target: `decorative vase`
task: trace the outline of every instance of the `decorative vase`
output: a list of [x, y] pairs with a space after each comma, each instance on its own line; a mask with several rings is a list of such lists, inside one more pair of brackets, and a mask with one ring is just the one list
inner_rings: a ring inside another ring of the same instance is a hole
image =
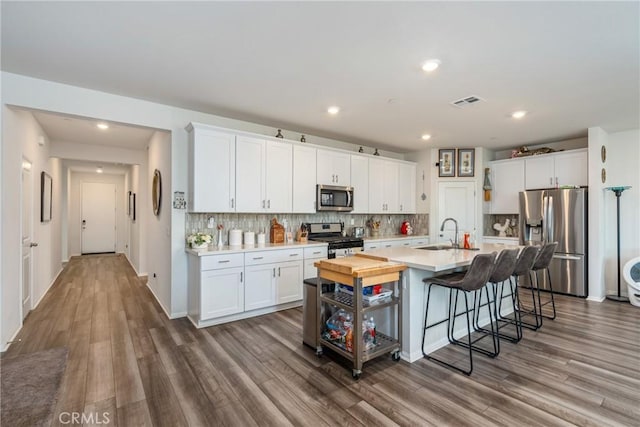
[[379, 235], [379, 230], [377, 229], [371, 229], [371, 237], [378, 237]]
[[218, 230], [217, 242], [217, 246], [220, 247], [224, 246], [223, 235], [223, 230]]
[[193, 243], [191, 247], [193, 248], [191, 249], [206, 249], [208, 248], [208, 244], [206, 243], [197, 244]]

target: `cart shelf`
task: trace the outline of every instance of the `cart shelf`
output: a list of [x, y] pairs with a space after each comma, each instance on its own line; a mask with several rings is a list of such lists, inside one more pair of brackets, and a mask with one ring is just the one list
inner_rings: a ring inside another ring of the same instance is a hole
[[[331, 304], [348, 311], [354, 311], [355, 305], [353, 300], [353, 296], [342, 292], [335, 292], [333, 293], [324, 293], [321, 297], [321, 301]], [[366, 313], [370, 311], [380, 309], [398, 304], [400, 298], [393, 296], [391, 296], [380, 301], [370, 304], [363, 302], [363, 307], [360, 313]]]

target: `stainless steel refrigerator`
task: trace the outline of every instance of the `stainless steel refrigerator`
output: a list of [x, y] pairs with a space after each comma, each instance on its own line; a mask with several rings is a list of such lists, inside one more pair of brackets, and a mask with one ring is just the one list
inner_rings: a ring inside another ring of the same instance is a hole
[[[587, 253], [587, 188], [578, 189], [557, 189], [528, 191], [520, 192], [520, 245], [538, 245], [550, 242], [559, 242], [549, 268], [554, 292], [584, 297], [588, 296]], [[539, 274], [539, 284], [541, 289], [549, 290], [547, 274]], [[528, 277], [520, 283], [524, 286], [529, 286]]]

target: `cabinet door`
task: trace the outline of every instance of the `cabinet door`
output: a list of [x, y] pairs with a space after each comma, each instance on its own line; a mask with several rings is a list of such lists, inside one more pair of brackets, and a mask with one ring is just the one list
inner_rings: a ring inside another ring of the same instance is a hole
[[385, 180], [384, 165], [384, 161], [380, 159], [369, 159], [369, 213], [375, 214], [376, 213], [384, 213], [385, 202], [384, 195]]
[[277, 265], [276, 303], [280, 304], [302, 300], [303, 284], [303, 265], [302, 261], [295, 261], [291, 262], [281, 263]]
[[546, 155], [544, 156], [537, 156], [525, 159], [525, 183], [526, 189], [540, 189], [551, 188], [555, 186], [553, 179], [554, 175], [554, 162], [552, 157]]
[[217, 270], [210, 270], [201, 272], [201, 295], [200, 320], [206, 320], [229, 315], [239, 313], [244, 311], [244, 298], [243, 267]]
[[275, 305], [276, 297], [275, 282], [276, 284], [276, 268], [275, 264], [267, 264], [263, 265], [245, 266], [245, 311], [262, 308]]
[[399, 213], [416, 213], [416, 166], [408, 164], [399, 164], [399, 174], [398, 172], [399, 180], [398, 184], [399, 206]]
[[266, 205], [264, 194], [264, 175], [265, 141], [260, 139], [248, 137], [238, 137], [236, 144], [236, 212], [260, 212], [264, 210], [263, 202]]
[[368, 213], [369, 201], [369, 160], [367, 157], [355, 155], [351, 155], [351, 185], [354, 189], [354, 195], [353, 199], [354, 203], [354, 207], [352, 213]]
[[524, 160], [520, 159], [513, 159], [502, 162], [496, 162], [491, 164], [492, 185], [491, 204], [491, 213], [496, 214], [517, 214], [519, 211], [519, 193], [525, 189]]
[[385, 204], [384, 211], [386, 213], [400, 213], [398, 187], [399, 189], [399, 164], [392, 161], [383, 161], [384, 169], [384, 173], [383, 192]]
[[292, 208], [294, 213], [316, 213], [316, 208], [316, 148], [308, 147], [297, 145], [293, 145], [293, 193]]
[[571, 185], [588, 186], [588, 154], [586, 150], [575, 150], [573, 151], [568, 151], [554, 155], [555, 159], [555, 176], [558, 180], [557, 184], [560, 186], [565, 185]]
[[217, 131], [194, 128], [190, 135], [190, 187], [189, 207], [191, 212], [235, 212], [235, 135]]
[[319, 260], [317, 259], [305, 259], [304, 261], [303, 272], [303, 279], [307, 280], [305, 279], [313, 278], [317, 277], [317, 269], [314, 265], [314, 263]]
[[286, 143], [273, 141], [267, 141], [266, 146], [265, 177], [265, 188], [266, 210], [271, 212], [288, 213], [292, 212], [292, 193], [293, 189], [292, 178], [292, 165], [293, 147], [290, 143]]
[[331, 185], [348, 186], [350, 185], [350, 155], [347, 153], [338, 152], [329, 150], [317, 149], [317, 184]]

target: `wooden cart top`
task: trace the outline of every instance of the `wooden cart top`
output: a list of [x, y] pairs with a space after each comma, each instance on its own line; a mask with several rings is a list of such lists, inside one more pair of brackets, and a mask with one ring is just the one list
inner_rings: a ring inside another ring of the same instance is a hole
[[374, 276], [379, 276], [391, 273], [396, 273], [405, 270], [407, 266], [400, 263], [393, 262], [361, 256], [353, 256], [349, 257], [339, 258], [334, 259], [322, 260], [315, 262], [314, 266], [321, 270], [326, 270], [331, 271], [356, 278], [362, 278]]

